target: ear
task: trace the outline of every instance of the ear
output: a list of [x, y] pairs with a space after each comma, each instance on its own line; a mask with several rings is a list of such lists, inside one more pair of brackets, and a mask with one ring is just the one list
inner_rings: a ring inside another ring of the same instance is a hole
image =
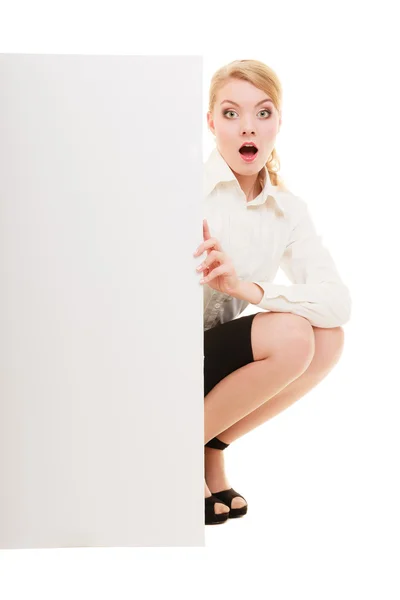
[[207, 114], [207, 119], [208, 127], [212, 134], [215, 136], [215, 132], [214, 123], [210, 111], [208, 111]]

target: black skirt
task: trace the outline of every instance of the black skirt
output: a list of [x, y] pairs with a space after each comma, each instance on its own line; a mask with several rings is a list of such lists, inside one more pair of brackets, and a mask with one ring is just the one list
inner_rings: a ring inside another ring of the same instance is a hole
[[204, 332], [204, 396], [206, 396], [217, 383], [234, 371], [254, 361], [251, 342], [251, 331], [253, 320], [257, 313], [234, 319], [226, 323], [220, 324]]

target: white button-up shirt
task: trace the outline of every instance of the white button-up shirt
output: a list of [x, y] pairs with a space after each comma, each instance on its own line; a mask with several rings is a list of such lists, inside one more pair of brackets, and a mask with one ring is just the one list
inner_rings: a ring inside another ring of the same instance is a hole
[[[263, 169], [262, 192], [249, 203], [236, 178], [216, 147], [204, 164], [203, 181], [203, 218], [207, 219], [211, 235], [219, 240], [223, 250], [231, 258], [239, 279], [256, 283], [264, 290], [263, 298], [256, 306], [269, 311], [288, 312], [305, 317], [315, 327], [330, 328], [342, 325], [349, 320], [351, 311], [351, 300], [348, 289], [341, 279], [328, 249], [324, 247], [310, 216], [306, 202], [298, 196], [272, 185], [267, 168]], [[203, 286], [204, 302], [204, 331], [239, 316], [250, 303], [213, 290], [205, 282]], [[280, 266], [292, 285], [281, 285], [272, 283]]]

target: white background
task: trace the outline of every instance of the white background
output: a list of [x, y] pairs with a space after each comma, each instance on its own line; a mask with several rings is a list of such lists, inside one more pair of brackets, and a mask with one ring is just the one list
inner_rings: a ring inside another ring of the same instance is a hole
[[36, 3], [31, 5], [14, 2], [9, 21], [3, 14], [0, 36], [2, 52], [32, 52], [164, 54], [204, 55], [204, 132], [205, 156], [214, 144], [206, 129], [208, 81], [218, 67], [237, 58], [256, 58], [274, 67], [284, 86], [283, 123], [277, 144], [283, 175], [291, 190], [307, 200], [316, 224], [353, 296], [353, 316], [345, 328], [346, 342], [341, 361], [327, 379], [298, 403], [227, 449], [226, 460], [229, 481], [250, 501], [247, 517], [206, 529], [206, 548], [82, 549], [0, 552], [0, 590], [8, 598], [85, 598], [89, 593], [99, 598], [206, 597], [297, 599], [399, 598], [400, 590], [395, 571], [399, 563], [399, 495], [397, 487], [399, 444], [397, 367], [399, 326], [398, 297], [398, 185], [399, 93], [397, 81], [399, 43], [393, 2], [366, 3], [254, 2], [247, 4], [240, 2], [143, 4], [134, 9], [131, 3], [91, 4]]

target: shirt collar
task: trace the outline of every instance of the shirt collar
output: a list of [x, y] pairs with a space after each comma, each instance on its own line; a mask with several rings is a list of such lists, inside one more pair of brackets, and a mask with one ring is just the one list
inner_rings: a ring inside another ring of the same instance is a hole
[[[204, 164], [204, 193], [206, 197], [215, 187], [218, 183], [234, 181], [238, 186], [239, 184], [234, 174], [220, 153], [218, 148], [214, 148]], [[271, 196], [284, 215], [285, 211], [279, 198], [279, 191], [278, 186], [272, 185], [267, 168], [264, 166], [262, 175], [264, 183], [261, 196], [246, 203], [250, 206], [259, 205], [265, 203], [268, 196]]]

